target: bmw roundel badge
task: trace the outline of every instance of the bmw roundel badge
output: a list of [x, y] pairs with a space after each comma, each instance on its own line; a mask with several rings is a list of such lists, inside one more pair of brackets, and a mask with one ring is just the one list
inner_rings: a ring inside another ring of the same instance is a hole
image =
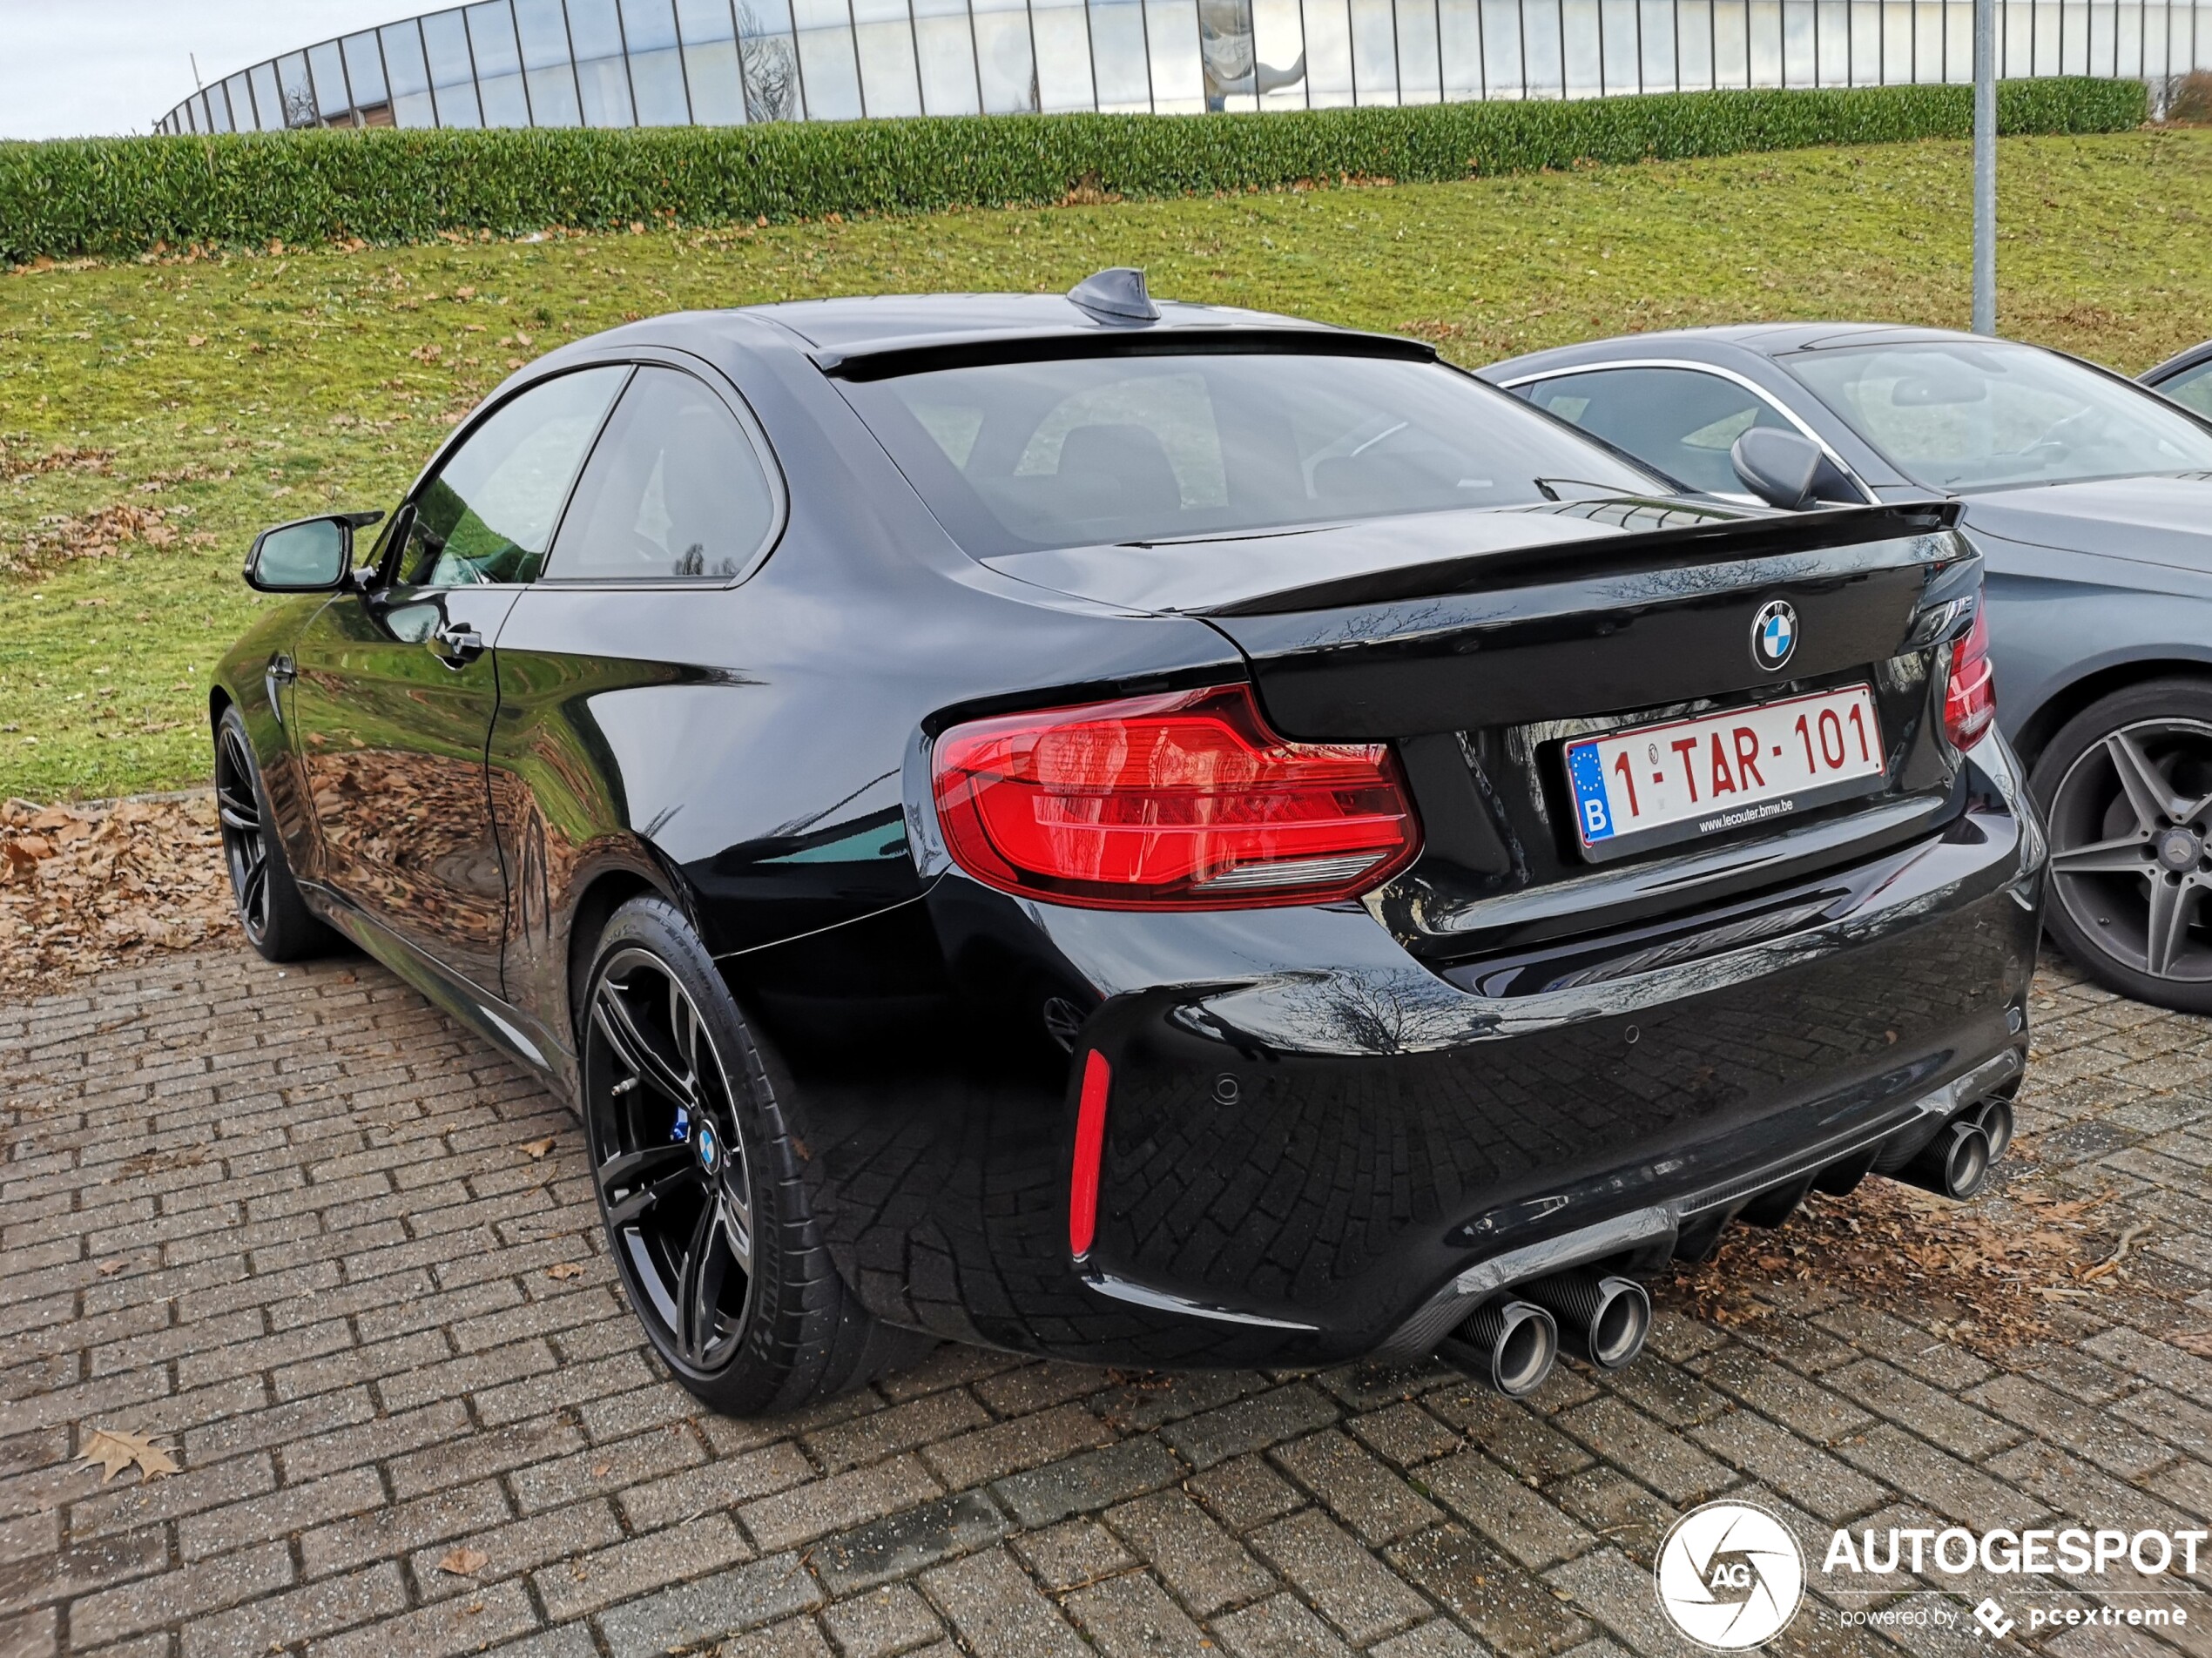
[[1758, 667], [1770, 671], [1778, 671], [1787, 664], [1794, 651], [1797, 637], [1797, 619], [1793, 607], [1784, 600], [1772, 600], [1761, 608], [1755, 617], [1752, 630], [1752, 654]]

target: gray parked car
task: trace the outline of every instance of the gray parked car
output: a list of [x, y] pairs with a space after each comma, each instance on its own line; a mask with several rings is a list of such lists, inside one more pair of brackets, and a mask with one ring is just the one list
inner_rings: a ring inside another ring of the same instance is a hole
[[2141, 375], [2141, 383], [2203, 415], [2212, 417], [2212, 340], [2177, 354]]
[[1987, 610], [2001, 725], [2027, 763], [2054, 840], [2051, 933], [2090, 974], [2124, 994], [2182, 1010], [2212, 1013], [2212, 416], [2140, 385], [2060, 353], [1954, 333], [1879, 325], [1785, 324], [1693, 330], [1608, 340], [1525, 356], [1480, 371], [1487, 378], [1699, 491], [1784, 505], [1955, 496], [1987, 564]]

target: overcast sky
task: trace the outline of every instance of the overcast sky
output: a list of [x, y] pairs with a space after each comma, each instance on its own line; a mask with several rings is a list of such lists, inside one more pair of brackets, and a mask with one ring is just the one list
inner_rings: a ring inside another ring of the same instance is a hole
[[435, 9], [440, 0], [0, 0], [0, 138], [16, 138], [142, 132], [194, 90], [192, 54], [206, 82], [280, 53], [362, 27]]

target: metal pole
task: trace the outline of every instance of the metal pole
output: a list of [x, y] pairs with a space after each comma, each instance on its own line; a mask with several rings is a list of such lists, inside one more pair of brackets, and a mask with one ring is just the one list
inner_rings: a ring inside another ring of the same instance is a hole
[[1996, 334], [1996, 159], [1997, 111], [1995, 0], [1975, 0], [1973, 177], [1973, 226], [1972, 325], [1973, 332], [1987, 336]]

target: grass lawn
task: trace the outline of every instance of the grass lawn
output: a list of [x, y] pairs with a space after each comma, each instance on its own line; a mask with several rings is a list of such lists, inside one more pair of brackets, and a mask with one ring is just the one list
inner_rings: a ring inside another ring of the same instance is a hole
[[[257, 526], [338, 506], [388, 508], [449, 423], [523, 359], [633, 315], [850, 292], [1062, 288], [1105, 264], [1143, 265], [1159, 294], [1276, 309], [1429, 338], [1462, 363], [1615, 332], [1745, 320], [1826, 316], [1964, 326], [1967, 300], [1968, 153], [1960, 144], [1932, 143], [1747, 157], [1456, 183], [732, 230], [386, 248], [285, 250], [199, 261], [63, 267], [0, 277], [0, 797], [89, 798], [194, 785], [206, 772], [208, 667], [259, 602], [237, 578], [244, 547]], [[2078, 351], [2132, 372], [2212, 332], [2212, 129], [2006, 141], [2002, 156], [2002, 320], [2007, 334]]]

